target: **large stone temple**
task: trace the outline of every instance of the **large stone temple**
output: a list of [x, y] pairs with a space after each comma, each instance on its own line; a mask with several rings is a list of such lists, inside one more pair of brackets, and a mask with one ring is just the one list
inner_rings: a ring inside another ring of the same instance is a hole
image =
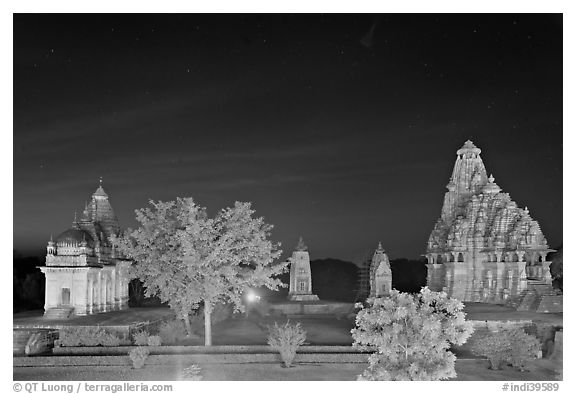
[[370, 266], [370, 277], [369, 281], [370, 285], [370, 297], [379, 297], [387, 295], [392, 289], [392, 274], [389, 260], [380, 242], [373, 256]]
[[[469, 140], [456, 152], [457, 157], [444, 199], [441, 215], [429, 237], [426, 256], [428, 260], [428, 287], [436, 291], [444, 290], [452, 297], [465, 301], [501, 303], [524, 297], [527, 292], [539, 293], [541, 297], [530, 297], [533, 303], [551, 294], [551, 278], [547, 256], [551, 251], [537, 221], [532, 218], [527, 208], [521, 208], [497, 185], [493, 176], [488, 176], [483, 162], [480, 156], [481, 150]], [[524, 308], [539, 307], [526, 304]]]
[[119, 234], [120, 228], [115, 214], [100, 181], [100, 185], [92, 196], [90, 203], [86, 204], [83, 214], [79, 220], [75, 217], [72, 227], [60, 234], [54, 242], [51, 237], [47, 247], [46, 266], [40, 267], [46, 278], [45, 295], [45, 317], [50, 318], [63, 318], [73, 315], [85, 315], [128, 308], [128, 271], [130, 262], [118, 256], [110, 241], [110, 236]]
[[312, 286], [310, 262], [310, 258], [307, 246], [306, 247], [301, 237], [297, 246], [290, 259], [290, 285], [288, 297], [289, 301], [315, 301], [319, 299], [318, 296], [312, 293]]

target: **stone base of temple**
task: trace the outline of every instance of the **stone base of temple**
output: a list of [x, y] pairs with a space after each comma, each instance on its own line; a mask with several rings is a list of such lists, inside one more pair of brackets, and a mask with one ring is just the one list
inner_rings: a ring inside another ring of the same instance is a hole
[[312, 294], [289, 294], [288, 299], [290, 301], [318, 301], [319, 299], [320, 298], [316, 295]]
[[457, 263], [427, 264], [428, 270], [427, 286], [433, 291], [445, 291], [449, 297], [458, 299], [463, 302], [476, 302], [500, 304], [504, 304], [510, 300], [521, 295], [527, 288], [527, 281], [524, 272], [524, 262], [485, 262], [480, 265], [475, 265], [471, 263], [455, 262]]
[[528, 281], [528, 288], [519, 295], [510, 299], [505, 305], [511, 307], [519, 311], [532, 311], [542, 313], [557, 313], [563, 311], [563, 298], [562, 294], [558, 294], [549, 283], [535, 282]]
[[50, 308], [46, 310], [45, 309], [44, 318], [48, 319], [59, 320], [69, 319], [69, 318], [74, 316], [75, 314], [74, 308], [70, 307], [53, 307], [55, 308]]
[[320, 300], [312, 301], [290, 301], [269, 303], [269, 310], [271, 314], [282, 314], [286, 316], [347, 316], [351, 314], [355, 314], [355, 304], [351, 303]]

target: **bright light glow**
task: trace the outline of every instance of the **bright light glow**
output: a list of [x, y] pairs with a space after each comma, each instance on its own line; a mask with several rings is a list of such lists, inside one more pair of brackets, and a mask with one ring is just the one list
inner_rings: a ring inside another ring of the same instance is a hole
[[249, 291], [246, 297], [248, 302], [255, 302], [259, 301], [260, 297], [255, 293], [253, 291]]

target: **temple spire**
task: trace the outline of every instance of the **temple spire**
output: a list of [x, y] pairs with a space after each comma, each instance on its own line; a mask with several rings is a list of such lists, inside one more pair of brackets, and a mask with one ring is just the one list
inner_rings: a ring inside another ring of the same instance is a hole
[[104, 190], [102, 184], [102, 177], [100, 177], [99, 180], [99, 185], [96, 191], [94, 192], [93, 197], [97, 198], [100, 197], [108, 198], [108, 196]]
[[299, 241], [296, 247], [296, 251], [305, 251], [307, 250], [307, 246], [304, 243], [302, 236], [300, 236]]
[[72, 225], [73, 228], [78, 228], [80, 227], [78, 222], [77, 215], [77, 211], [74, 211], [74, 219]]

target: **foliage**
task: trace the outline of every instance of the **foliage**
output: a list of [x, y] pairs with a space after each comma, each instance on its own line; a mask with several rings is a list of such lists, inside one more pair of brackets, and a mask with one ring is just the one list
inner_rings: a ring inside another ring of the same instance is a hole
[[162, 302], [166, 302], [185, 323], [188, 334], [192, 334], [189, 318], [191, 312], [203, 303], [206, 320], [205, 331], [206, 345], [211, 345], [211, 331], [210, 318], [215, 304], [230, 302], [238, 312], [243, 310], [242, 295], [245, 288], [265, 286], [273, 290], [284, 284], [275, 277], [286, 270], [288, 262], [274, 262], [281, 254], [277, 244], [269, 240], [272, 226], [264, 222], [263, 218], [254, 218], [250, 203], [236, 202], [234, 206], [220, 210], [214, 218], [209, 218], [204, 208], [196, 204], [192, 198], [178, 198], [172, 202], [150, 201], [152, 207], [136, 210], [136, 218], [140, 225], [136, 230], [129, 229], [119, 237], [113, 237], [113, 242], [120, 253], [136, 262], [132, 266], [132, 275], [144, 282], [146, 296], [158, 296]]
[[551, 255], [551, 259], [550, 272], [553, 279], [553, 286], [561, 291], [563, 290], [563, 247], [561, 246], [558, 251]]
[[192, 364], [192, 365], [184, 369], [183, 369], [181, 377], [185, 380], [198, 381], [202, 380], [201, 369], [198, 365], [194, 364]]
[[129, 352], [129, 356], [132, 362], [135, 369], [139, 369], [143, 367], [147, 358], [148, 358], [150, 352], [149, 351], [146, 347], [139, 346], [135, 348], [134, 348]]
[[146, 346], [148, 343], [149, 334], [145, 331], [139, 331], [133, 335], [133, 341], [135, 345], [140, 346]]
[[150, 346], [160, 346], [162, 345], [162, 341], [160, 336], [158, 335], [148, 336], [147, 345]]
[[485, 357], [490, 361], [491, 369], [501, 369], [502, 364], [506, 362], [523, 371], [527, 361], [531, 359], [537, 358], [541, 349], [540, 341], [535, 336], [528, 334], [523, 330], [519, 328], [511, 328], [487, 334], [477, 340], [472, 348], [472, 352], [477, 355]]
[[388, 297], [374, 298], [368, 299], [368, 307], [357, 305], [361, 308], [356, 317], [356, 328], [351, 330], [355, 347], [375, 347], [377, 351], [369, 356], [369, 368], [360, 376], [358, 380], [440, 380], [455, 377], [455, 355], [449, 351], [451, 344], [458, 345], [464, 344], [473, 331], [472, 323], [466, 321], [462, 303], [455, 299], [451, 299], [443, 292], [437, 293], [424, 288], [417, 294], [400, 293], [396, 290], [391, 291]]
[[306, 331], [301, 327], [300, 323], [292, 324], [288, 321], [284, 325], [279, 325], [275, 321], [273, 326], [268, 326], [269, 333], [268, 338], [268, 343], [272, 349], [279, 351], [280, 354], [285, 366], [290, 367], [295, 357], [297, 351], [300, 346], [305, 343], [306, 337]]
[[183, 340], [186, 336], [186, 330], [182, 321], [172, 320], [161, 323], [158, 334], [160, 338], [162, 343], [169, 345], [176, 344]]
[[525, 364], [528, 360], [537, 358], [541, 350], [540, 341], [534, 336], [526, 333], [520, 329], [519, 329], [509, 331], [508, 336], [511, 344], [512, 352], [511, 357], [509, 361], [512, 365], [522, 371], [524, 371]]
[[483, 336], [474, 341], [471, 349], [473, 354], [488, 358], [491, 369], [496, 370], [501, 369], [502, 364], [508, 360], [511, 354], [511, 346], [507, 337], [500, 332], [498, 333], [491, 333]]
[[75, 346], [120, 346], [121, 339], [115, 335], [106, 331], [99, 327], [69, 327], [60, 330], [58, 343], [62, 346], [74, 347]]
[[43, 258], [32, 256], [26, 257], [16, 250], [13, 250], [13, 313], [21, 311], [38, 309], [44, 307], [45, 285], [45, 280], [44, 275], [37, 267], [44, 264]]
[[[311, 278], [314, 285], [314, 293], [324, 300], [329, 300], [349, 302], [355, 301], [356, 297], [359, 275], [359, 269], [357, 265], [353, 263], [336, 259], [323, 259], [313, 260], [310, 262], [311, 268]], [[338, 286], [333, 285], [338, 282]]]

